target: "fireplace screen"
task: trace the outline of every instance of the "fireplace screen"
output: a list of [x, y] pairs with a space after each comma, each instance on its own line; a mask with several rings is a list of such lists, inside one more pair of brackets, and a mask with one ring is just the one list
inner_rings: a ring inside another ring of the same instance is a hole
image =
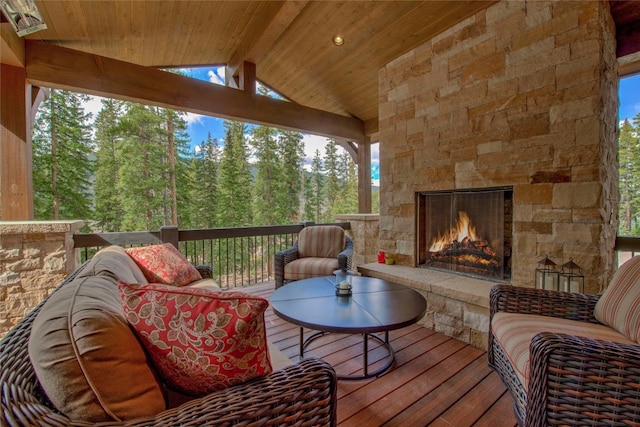
[[417, 223], [418, 227], [417, 240], [418, 256], [420, 266], [447, 270], [480, 277], [502, 280], [510, 279], [512, 189], [495, 189], [489, 190], [418, 193]]

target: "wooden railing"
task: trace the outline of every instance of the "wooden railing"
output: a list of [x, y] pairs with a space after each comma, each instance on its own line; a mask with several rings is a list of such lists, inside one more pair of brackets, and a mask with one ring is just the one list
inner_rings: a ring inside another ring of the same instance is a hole
[[[273, 260], [276, 252], [293, 246], [298, 234], [305, 226], [316, 225], [312, 222], [305, 222], [301, 224], [269, 226], [181, 230], [176, 227], [162, 227], [158, 232], [135, 232], [80, 234], [74, 234], [74, 246], [81, 249], [81, 260], [84, 261], [91, 258], [100, 248], [111, 245], [118, 245], [126, 247], [165, 243], [170, 243], [177, 247], [186, 258], [194, 265], [208, 265], [212, 267], [215, 280], [224, 288], [231, 288], [273, 281]], [[347, 230], [351, 229], [349, 223], [331, 223]]]
[[616, 236], [615, 250], [617, 255], [619, 265], [630, 258], [640, 253], [640, 237], [628, 236]]

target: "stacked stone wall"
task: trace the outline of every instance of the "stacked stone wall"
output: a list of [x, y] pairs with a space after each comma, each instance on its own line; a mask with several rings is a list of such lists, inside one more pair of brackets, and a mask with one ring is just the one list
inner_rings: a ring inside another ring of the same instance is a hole
[[82, 221], [60, 221], [51, 223], [29, 222], [0, 222], [0, 337], [4, 336], [8, 330], [16, 324], [38, 304], [76, 268], [79, 262], [73, 243], [73, 235], [82, 225]]
[[615, 54], [615, 30], [607, 1], [568, 2], [564, 1], [501, 1], [450, 29], [392, 62], [380, 71], [380, 161], [381, 183], [380, 249], [396, 254], [399, 264], [415, 266], [415, 192], [424, 191], [514, 186], [512, 283], [532, 287], [537, 260], [547, 256], [561, 265], [571, 259], [583, 268], [587, 292], [599, 292], [610, 279], [615, 259], [613, 250], [617, 224], [617, 66]]

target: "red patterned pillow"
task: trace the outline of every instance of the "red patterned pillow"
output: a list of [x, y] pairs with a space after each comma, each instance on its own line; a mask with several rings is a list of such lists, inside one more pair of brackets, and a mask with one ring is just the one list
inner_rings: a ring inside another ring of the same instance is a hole
[[134, 285], [119, 281], [118, 286], [125, 315], [142, 342], [159, 374], [169, 386], [182, 393], [199, 396], [270, 373], [272, 368], [268, 354], [264, 316], [268, 303], [265, 299], [254, 297], [238, 292], [214, 292], [203, 289], [184, 287], [178, 288], [160, 284]]
[[159, 283], [176, 286], [184, 286], [194, 281], [203, 279], [196, 268], [170, 243], [131, 248], [125, 249], [126, 253], [131, 256], [143, 273], [146, 279], [151, 283]]

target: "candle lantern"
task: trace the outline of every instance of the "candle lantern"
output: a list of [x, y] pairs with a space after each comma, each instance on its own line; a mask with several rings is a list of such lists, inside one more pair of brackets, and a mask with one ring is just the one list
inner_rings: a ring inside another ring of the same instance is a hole
[[556, 267], [556, 263], [551, 260], [547, 257], [546, 257], [538, 262], [538, 268], [535, 269], [535, 281], [537, 289], [554, 290], [559, 290], [559, 273]]
[[350, 296], [352, 293], [352, 279], [353, 273], [345, 269], [342, 269], [334, 271], [335, 279], [335, 283], [336, 295], [341, 296]]
[[584, 275], [582, 274], [581, 267], [576, 264], [571, 258], [568, 262], [562, 265], [562, 269], [559, 275], [561, 288], [563, 291], [577, 293], [584, 293]]

